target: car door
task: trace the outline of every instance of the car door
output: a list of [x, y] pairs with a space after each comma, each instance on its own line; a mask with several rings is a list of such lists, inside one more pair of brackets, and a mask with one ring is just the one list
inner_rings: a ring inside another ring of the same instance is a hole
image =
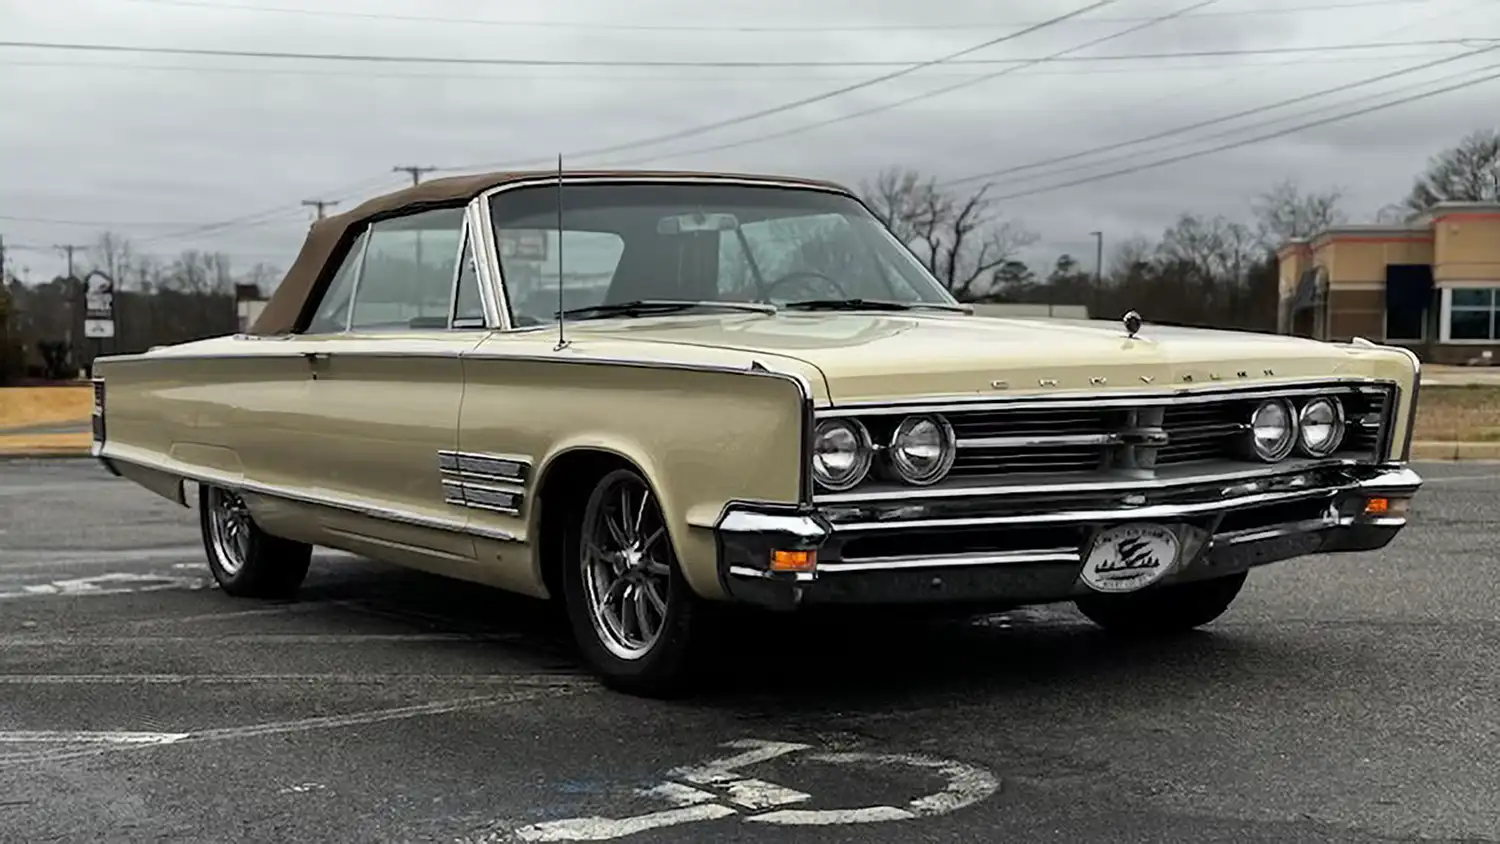
[[307, 331], [292, 341], [307, 370], [307, 411], [299, 426], [303, 438], [295, 452], [312, 493], [332, 505], [321, 510], [322, 528], [330, 537], [328, 544], [445, 573], [466, 574], [475, 554], [466, 532], [468, 512], [447, 500], [440, 470], [440, 455], [457, 449], [457, 426], [464, 388], [461, 354], [476, 347], [490, 331], [473, 272], [464, 207], [433, 209], [374, 222], [362, 237], [359, 258], [346, 296], [336, 290], [339, 279], [329, 285], [328, 308], [317, 310]]

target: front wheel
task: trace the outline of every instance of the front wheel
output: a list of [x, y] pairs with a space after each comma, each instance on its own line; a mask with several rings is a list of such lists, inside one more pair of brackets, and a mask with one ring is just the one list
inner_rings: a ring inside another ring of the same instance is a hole
[[1211, 622], [1227, 610], [1240, 591], [1247, 578], [1246, 571], [1237, 574], [1200, 581], [1151, 588], [1137, 593], [1089, 596], [1076, 599], [1075, 605], [1084, 616], [1108, 631], [1135, 635], [1163, 635], [1183, 632]]
[[581, 508], [569, 517], [564, 548], [564, 597], [572, 630], [586, 661], [607, 685], [635, 694], [662, 697], [686, 692], [696, 645], [702, 637], [702, 605], [682, 577], [659, 504], [644, 479], [632, 469], [619, 469], [608, 472], [597, 482]]
[[257, 526], [244, 502], [235, 491], [200, 484], [199, 497], [200, 527], [211, 572], [223, 591], [234, 596], [266, 598], [289, 597], [294, 594], [306, 576], [310, 563], [312, 546], [267, 534]]

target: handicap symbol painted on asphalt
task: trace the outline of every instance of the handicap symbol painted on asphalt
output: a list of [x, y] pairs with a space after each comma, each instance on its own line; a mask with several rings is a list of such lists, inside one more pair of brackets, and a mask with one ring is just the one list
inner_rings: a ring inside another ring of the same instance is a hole
[[[744, 822], [773, 826], [825, 826], [900, 821], [944, 815], [987, 799], [999, 789], [999, 779], [988, 771], [970, 764], [923, 755], [858, 752], [820, 752], [805, 744], [746, 739], [729, 742], [722, 746], [739, 752], [696, 765], [669, 770], [664, 781], [643, 791], [643, 795], [660, 800], [673, 808], [627, 817], [591, 816], [548, 821], [465, 840], [466, 844], [500, 844], [504, 842], [558, 842], [611, 840], [670, 826], [741, 816]], [[879, 805], [834, 809], [809, 809], [801, 806], [813, 800], [813, 795], [794, 788], [745, 775], [741, 769], [792, 754], [828, 765], [854, 767], [905, 767], [927, 776], [936, 775], [947, 782], [941, 790], [912, 800], [903, 805]]]

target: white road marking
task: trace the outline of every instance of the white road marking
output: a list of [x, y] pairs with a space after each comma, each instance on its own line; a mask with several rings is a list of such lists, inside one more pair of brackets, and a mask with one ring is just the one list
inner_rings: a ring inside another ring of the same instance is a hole
[[189, 578], [133, 573], [116, 572], [91, 577], [60, 580], [38, 585], [23, 585], [18, 589], [0, 590], [0, 599], [11, 599], [48, 596], [92, 596], [113, 595], [174, 589], [202, 589], [206, 584], [202, 578]]
[[808, 755], [813, 760], [838, 765], [906, 766], [939, 774], [949, 782], [942, 791], [913, 800], [904, 808], [881, 806], [852, 809], [817, 810], [783, 810], [747, 817], [746, 821], [786, 825], [829, 825], [880, 822], [928, 817], [947, 814], [988, 798], [999, 789], [999, 781], [994, 775], [978, 767], [959, 762], [911, 754], [837, 753], [818, 753]]
[[379, 673], [306, 673], [302, 674], [245, 674], [241, 675], [183, 674], [0, 674], [0, 685], [223, 685], [273, 683], [294, 684], [385, 684], [405, 682], [419, 684], [453, 683], [494, 683], [518, 686], [579, 686], [591, 684], [590, 677], [579, 674], [417, 674]]
[[811, 795], [758, 779], [744, 779], [728, 785], [726, 789], [729, 800], [738, 806], [751, 810], [761, 810], [811, 800]]
[[327, 786], [314, 782], [296, 784], [283, 788], [278, 791], [279, 794], [300, 794], [318, 791], [326, 790]]
[[[655, 829], [686, 823], [724, 818], [737, 814], [735, 809], [715, 804], [705, 804], [696, 806], [668, 810], [621, 819], [597, 817], [569, 819], [535, 824], [514, 831], [514, 839], [527, 842], [600, 841], [620, 838]], [[504, 838], [488, 839], [499, 842]]]
[[[223, 634], [214, 636], [214, 643], [301, 644], [354, 644], [366, 642], [471, 642], [480, 643], [517, 641], [526, 637], [522, 634], [459, 634], [439, 633], [383, 634]], [[203, 644], [203, 636], [189, 636], [142, 635], [138, 636], [72, 637], [0, 637], [0, 648], [117, 647], [154, 646], [180, 644]]]
[[[673, 805], [671, 809], [620, 818], [593, 816], [548, 821], [465, 839], [470, 844], [497, 844], [503, 842], [601, 841], [622, 838], [654, 829], [743, 814], [744, 821], [777, 826], [830, 826], [911, 820], [942, 815], [970, 806], [993, 795], [999, 788], [999, 779], [984, 769], [966, 763], [923, 755], [856, 752], [808, 753], [805, 758], [835, 766], [860, 767], [907, 767], [929, 776], [936, 774], [947, 781], [943, 790], [912, 800], [903, 807], [881, 805], [824, 810], [776, 808], [811, 801], [812, 795], [760, 779], [742, 777], [736, 770], [810, 748], [807, 744], [742, 739], [725, 745], [742, 752], [699, 764], [672, 769], [669, 780], [638, 793]], [[694, 785], [671, 781], [684, 779]]]
[[7, 550], [0, 570], [27, 570], [50, 569], [102, 565], [115, 565], [131, 562], [181, 562], [185, 558], [203, 558], [202, 546], [164, 546], [151, 548], [106, 550]]
[[173, 733], [118, 731], [0, 731], [0, 744], [62, 743], [67, 744], [114, 744], [137, 745], [159, 745], [175, 743], [188, 737], [189, 733]]
[[668, 778], [699, 784], [721, 783], [740, 779], [739, 775], [733, 772], [737, 769], [768, 761], [795, 752], [810, 748], [805, 744], [778, 742], [747, 739], [730, 742], [724, 746], [735, 748], [742, 748], [744, 752], [704, 763], [700, 765], [680, 767], [668, 772]]
[[[553, 687], [491, 695], [471, 697], [341, 715], [324, 716], [191, 732], [172, 742], [171, 746], [244, 739], [404, 720], [422, 716], [445, 714], [569, 694], [573, 690], [565, 687]], [[0, 769], [12, 766], [50, 763], [156, 746], [151, 744], [114, 744], [77, 750], [0, 757]]]

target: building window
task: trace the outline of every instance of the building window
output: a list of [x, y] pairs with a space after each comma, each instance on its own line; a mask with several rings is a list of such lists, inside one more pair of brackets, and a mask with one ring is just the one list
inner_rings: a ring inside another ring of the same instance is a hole
[[1494, 342], [1500, 339], [1497, 329], [1496, 309], [1499, 289], [1491, 287], [1449, 288], [1443, 290], [1443, 340], [1461, 342]]
[[1426, 327], [1432, 299], [1433, 281], [1431, 266], [1426, 264], [1389, 264], [1385, 270], [1385, 337], [1386, 341], [1419, 342], [1426, 339]]

